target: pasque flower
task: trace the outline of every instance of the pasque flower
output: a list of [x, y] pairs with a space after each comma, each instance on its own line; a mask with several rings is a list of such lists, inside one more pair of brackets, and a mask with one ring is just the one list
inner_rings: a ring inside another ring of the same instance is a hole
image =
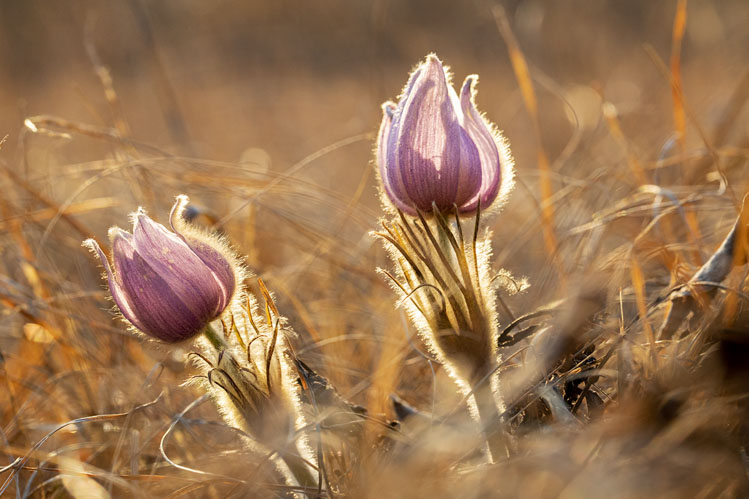
[[179, 196], [170, 216], [171, 231], [149, 218], [141, 208], [133, 215], [134, 227], [132, 234], [114, 226], [109, 232], [112, 243], [112, 265], [95, 240], [90, 239], [85, 243], [97, 253], [105, 268], [111, 294], [122, 315], [136, 328], [149, 336], [168, 343], [183, 341], [198, 334], [229, 305], [237, 285], [236, 266], [221, 243], [201, 234], [186, 225], [182, 217], [187, 201], [187, 196]]
[[459, 97], [450, 83], [449, 75], [436, 55], [431, 54], [413, 72], [397, 104], [387, 101], [383, 106], [383, 119], [378, 136], [377, 159], [383, 191], [395, 207], [410, 214], [416, 214], [417, 210], [428, 213], [433, 211], [433, 204], [441, 212], [452, 211], [455, 205], [464, 214], [475, 212], [480, 204], [485, 209], [502, 193], [509, 192], [512, 182], [512, 161], [507, 144], [496, 129], [477, 111], [474, 102], [476, 74], [465, 78]]

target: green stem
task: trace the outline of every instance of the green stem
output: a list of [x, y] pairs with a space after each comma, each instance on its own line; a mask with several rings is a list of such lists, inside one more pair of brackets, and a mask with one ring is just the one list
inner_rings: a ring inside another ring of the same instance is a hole
[[226, 344], [222, 337], [215, 330], [210, 323], [203, 329], [203, 334], [205, 337], [214, 347], [219, 352], [226, 349]]
[[313, 471], [303, 458], [293, 453], [293, 451], [284, 454], [282, 458], [297, 481], [299, 485], [308, 489], [317, 490], [319, 485], [318, 478], [313, 472]]

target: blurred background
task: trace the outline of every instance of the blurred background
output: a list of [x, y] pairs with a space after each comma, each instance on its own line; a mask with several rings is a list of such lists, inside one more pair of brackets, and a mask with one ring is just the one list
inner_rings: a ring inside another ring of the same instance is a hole
[[[0, 79], [0, 132], [9, 136], [2, 149], [2, 159], [46, 194], [60, 202], [68, 199], [73, 169], [105, 158], [113, 145], [83, 137], [23, 136], [24, 119], [41, 113], [77, 123], [113, 128], [117, 133], [176, 156], [248, 165], [244, 173], [284, 173], [307, 159], [293, 176], [336, 191], [339, 203], [350, 201], [360, 182], [368, 183], [356, 199], [357, 211], [368, 214], [368, 225], [379, 210], [371, 167], [372, 136], [379, 124], [381, 102], [397, 98], [411, 68], [428, 53], [435, 52], [453, 69], [457, 86], [467, 74], [480, 74], [478, 105], [511, 142], [520, 176], [534, 189], [538, 144], [489, 1], [338, 2], [148, 1], [47, 3], [31, 0], [0, 5], [2, 75]], [[610, 136], [600, 110], [604, 101], [614, 104], [627, 145], [645, 161], [653, 160], [674, 131], [670, 82], [651, 55], [656, 54], [669, 65], [676, 2], [590, 0], [582, 8], [578, 2], [525, 0], [503, 2], [513, 30], [530, 65], [538, 96], [542, 145], [553, 162], [572, 141], [575, 147], [554, 173], [582, 178], [594, 168], [619, 163], [627, 154]], [[696, 0], [688, 3], [688, 27], [681, 45], [681, 72], [690, 114], [708, 132], [718, 120], [746, 68], [748, 6], [742, 0], [715, 2]], [[117, 183], [121, 213], [144, 201], [143, 187], [116, 172], [96, 182], [75, 200], [107, 190], [97, 184]], [[226, 205], [247, 196], [248, 191], [218, 182], [211, 189], [233, 194], [204, 197], [203, 203], [224, 213]], [[179, 190], [175, 186], [159, 190], [157, 203], [165, 207]], [[258, 267], [268, 267], [279, 254], [276, 249], [259, 257]], [[144, 171], [165, 166], [133, 166]], [[307, 210], [291, 210], [301, 220]], [[169, 174], [179, 179], [180, 166]]]
[[[442, 0], [304, 1], [183, 0], [100, 2], [0, 1], [0, 137], [7, 136], [0, 150], [0, 240], [2, 257], [0, 351], [8, 390], [0, 395], [0, 421], [11, 456], [22, 453], [54, 424], [89, 415], [122, 411], [152, 399], [167, 387], [175, 393], [157, 409], [163, 423], [195, 397], [179, 383], [189, 375], [182, 348], [172, 352], [134, 336], [111, 316], [98, 262], [79, 245], [88, 236], [105, 243], [109, 225], [130, 226], [126, 215], [141, 205], [163, 223], [177, 194], [189, 194], [196, 223], [223, 231], [273, 292], [298, 335], [298, 355], [332, 380], [341, 392], [379, 414], [392, 415], [388, 395], [407, 392], [413, 405], [430, 403], [433, 369], [409, 348], [408, 330], [389, 287], [374, 269], [390, 265], [381, 244], [371, 235], [382, 215], [372, 153], [383, 101], [396, 99], [412, 68], [433, 51], [452, 69], [456, 87], [468, 74], [480, 74], [477, 105], [511, 142], [519, 182], [505, 209], [485, 222], [494, 235], [495, 265], [532, 284], [526, 294], [505, 297], [510, 307], [522, 314], [564, 294], [591, 275], [593, 261], [616, 264], [615, 248], [642, 230], [642, 219], [631, 220], [598, 238], [591, 254], [585, 225], [646, 184], [671, 185], [676, 196], [719, 192], [721, 171], [704, 158], [715, 152], [729, 181], [726, 197], [709, 194], [693, 222], [664, 235], [662, 243], [687, 246], [684, 267], [648, 257], [642, 264], [650, 285], [666, 286], [677, 276], [687, 277], [710, 255], [731, 224], [747, 184], [745, 172], [749, 127], [744, 101], [749, 93], [749, 2], [690, 0], [686, 6], [686, 29], [675, 45], [676, 1], [559, 0], [455, 1]], [[538, 102], [537, 117], [527, 111], [506, 43], [513, 35], [527, 62]], [[560, 252], [551, 258], [542, 231], [541, 202], [552, 203]], [[539, 185], [539, 152], [548, 159], [553, 199], [544, 201]], [[131, 457], [145, 454], [158, 427], [151, 425], [128, 449]], [[676, 106], [671, 81], [679, 73], [683, 97]], [[617, 295], [622, 274], [612, 270], [610, 293]], [[103, 442], [109, 437], [86, 435], [87, 442]], [[207, 403], [201, 410], [208, 419], [216, 417]], [[146, 469], [133, 457], [132, 472]]]

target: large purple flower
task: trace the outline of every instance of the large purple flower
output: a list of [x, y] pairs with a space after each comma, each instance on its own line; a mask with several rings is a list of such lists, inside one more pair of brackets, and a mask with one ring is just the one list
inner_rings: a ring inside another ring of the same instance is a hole
[[151, 219], [140, 209], [133, 215], [134, 225], [132, 234], [115, 227], [109, 230], [112, 243], [112, 266], [97, 243], [90, 239], [86, 243], [97, 252], [105, 268], [111, 294], [122, 314], [136, 329], [163, 342], [174, 343], [189, 339], [201, 332], [209, 322], [218, 317], [230, 303], [236, 287], [235, 267], [219, 244], [188, 230], [181, 217], [188, 198], [180, 195], [170, 214], [170, 222], [173, 232]]
[[440, 212], [452, 211], [455, 205], [462, 214], [475, 212], [480, 202], [482, 208], [486, 208], [503, 192], [509, 191], [512, 183], [512, 161], [506, 144], [499, 134], [477, 111], [473, 101], [477, 76], [468, 76], [465, 80], [459, 97], [451, 86], [447, 72], [436, 55], [431, 54], [412, 74], [397, 105], [387, 101], [383, 106], [383, 119], [378, 136], [377, 159], [382, 185], [385, 193], [396, 208], [413, 215], [418, 210], [428, 213], [433, 211], [433, 202]]

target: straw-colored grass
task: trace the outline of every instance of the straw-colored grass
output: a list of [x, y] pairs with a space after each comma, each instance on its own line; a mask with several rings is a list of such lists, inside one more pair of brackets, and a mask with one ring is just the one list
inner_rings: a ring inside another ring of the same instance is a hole
[[[273, 497], [293, 494], [337, 497], [746, 497], [749, 493], [749, 277], [746, 195], [749, 190], [749, 70], [746, 2], [572, 2], [321, 2], [152, 3], [135, 1], [108, 5], [49, 5], [33, 1], [0, 6], [0, 27], [5, 33], [0, 91], [0, 288], [0, 497]], [[385, 248], [372, 234], [382, 217], [372, 153], [381, 102], [395, 97], [412, 65], [434, 50], [459, 74], [481, 74], [477, 104], [510, 140], [515, 159], [518, 184], [505, 207], [481, 222], [493, 234], [491, 267], [497, 293], [499, 380], [505, 410], [492, 422], [508, 451], [489, 464], [481, 455], [487, 434], [475, 431], [466, 398], [429, 350], [378, 268], [392, 268]], [[225, 235], [258, 277], [245, 281], [262, 314], [286, 317], [307, 426], [301, 429], [318, 464], [319, 488], [290, 486], [275, 469], [272, 456], [246, 444], [247, 434], [227, 424], [200, 384], [184, 382], [204, 372], [187, 358], [193, 347], [160, 345], [133, 334], [114, 316], [100, 268], [80, 242], [93, 236], [107, 252], [105, 232], [141, 205], [163, 223], [177, 194], [190, 195], [192, 222]]]

